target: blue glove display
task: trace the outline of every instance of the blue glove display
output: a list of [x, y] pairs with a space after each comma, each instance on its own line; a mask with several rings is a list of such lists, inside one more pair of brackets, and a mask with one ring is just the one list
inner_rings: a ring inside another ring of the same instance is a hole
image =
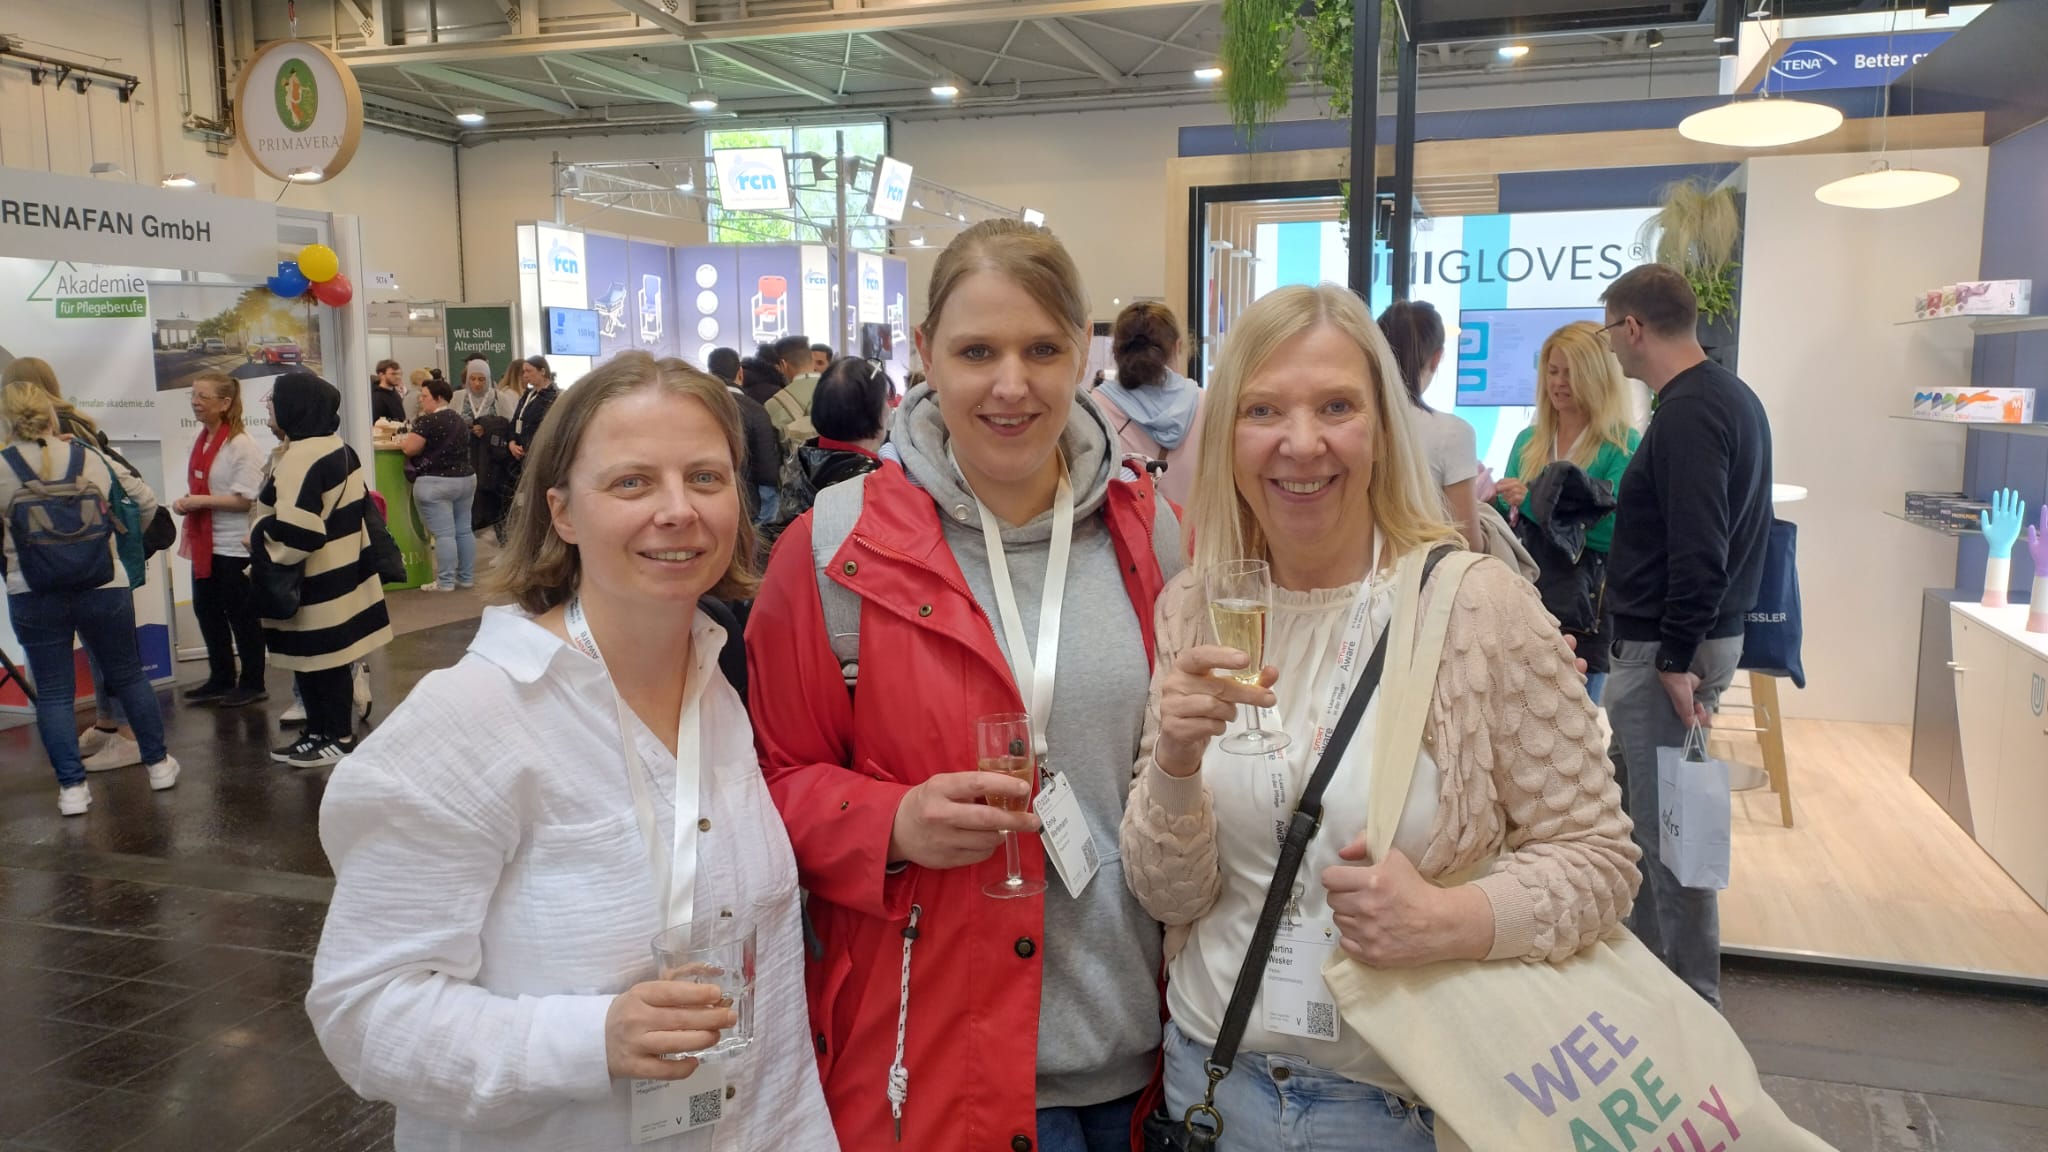
[[1989, 559], [2008, 561], [2023, 524], [2025, 505], [2018, 492], [2010, 488], [1997, 490], [1993, 495], [1990, 509], [1980, 513], [1980, 526], [1989, 548]]

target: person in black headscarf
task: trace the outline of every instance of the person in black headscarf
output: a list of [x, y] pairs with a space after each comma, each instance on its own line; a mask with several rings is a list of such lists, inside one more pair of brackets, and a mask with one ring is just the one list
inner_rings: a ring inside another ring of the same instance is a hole
[[[251, 556], [257, 558], [254, 582], [273, 664], [293, 671], [306, 710], [306, 729], [300, 740], [272, 751], [272, 761], [296, 767], [330, 766], [353, 749], [352, 664], [392, 640], [380, 574], [370, 555], [367, 527], [368, 484], [357, 455], [339, 438], [340, 395], [333, 385], [310, 373], [296, 372], [280, 377], [266, 401], [275, 428], [288, 440], [252, 511]], [[292, 568], [299, 569], [296, 605], [284, 594]]]

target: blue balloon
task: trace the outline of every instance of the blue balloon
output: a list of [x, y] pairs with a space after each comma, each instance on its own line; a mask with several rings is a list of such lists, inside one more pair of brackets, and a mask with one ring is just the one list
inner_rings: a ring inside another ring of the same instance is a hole
[[285, 299], [295, 298], [302, 295], [310, 289], [311, 283], [299, 269], [295, 260], [279, 261], [277, 274], [268, 279], [267, 286], [274, 296]]

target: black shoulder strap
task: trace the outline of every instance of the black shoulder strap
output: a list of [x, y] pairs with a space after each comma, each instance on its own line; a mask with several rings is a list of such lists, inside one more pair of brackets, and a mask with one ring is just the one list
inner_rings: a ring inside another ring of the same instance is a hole
[[[1367, 706], [1381, 681], [1392, 624], [1383, 631], [1353, 690], [1289, 822], [1278, 863], [1206, 1069], [1213, 1087], [1232, 1067], [1282, 918], [1308, 846], [1318, 831], [1322, 810], [1322, 797]], [[1421, 585], [1426, 587], [1436, 564], [1454, 549], [1443, 545], [1430, 553], [1423, 568]]]

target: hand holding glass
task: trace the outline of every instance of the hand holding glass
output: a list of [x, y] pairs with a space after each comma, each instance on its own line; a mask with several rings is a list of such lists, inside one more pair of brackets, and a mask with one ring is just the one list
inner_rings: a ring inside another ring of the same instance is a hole
[[679, 1060], [742, 1052], [752, 1042], [754, 1030], [752, 1000], [755, 978], [755, 929], [751, 923], [733, 918], [718, 918], [706, 922], [698, 932], [689, 925], [673, 926], [654, 938], [652, 947], [659, 980], [714, 986], [720, 993], [720, 1004], [732, 1008], [737, 1022], [723, 1031], [717, 1043], [705, 1049], [664, 1054], [664, 1059]]
[[[1029, 788], [1035, 788], [1037, 772], [1030, 718], [1021, 712], [981, 716], [976, 725], [977, 768], [982, 771], [997, 773], [1021, 781]], [[1045, 882], [1022, 878], [1019, 846], [1015, 832], [1003, 831], [1002, 836], [1006, 866], [1006, 879], [985, 885], [984, 894], [1000, 899], [1031, 896], [1046, 892]], [[986, 803], [1006, 811], [1022, 812], [1030, 806], [1028, 792], [1025, 797], [1015, 798], [991, 795], [986, 797]]]
[[[1264, 671], [1264, 641], [1272, 597], [1268, 563], [1257, 560], [1226, 561], [1204, 573], [1204, 589], [1218, 643], [1246, 654], [1246, 665], [1227, 674], [1245, 685], [1258, 686]], [[1259, 707], [1250, 706], [1250, 719], [1247, 730], [1227, 737], [1220, 744], [1225, 751], [1243, 755], [1260, 755], [1287, 748], [1291, 741], [1285, 733], [1262, 730]]]

